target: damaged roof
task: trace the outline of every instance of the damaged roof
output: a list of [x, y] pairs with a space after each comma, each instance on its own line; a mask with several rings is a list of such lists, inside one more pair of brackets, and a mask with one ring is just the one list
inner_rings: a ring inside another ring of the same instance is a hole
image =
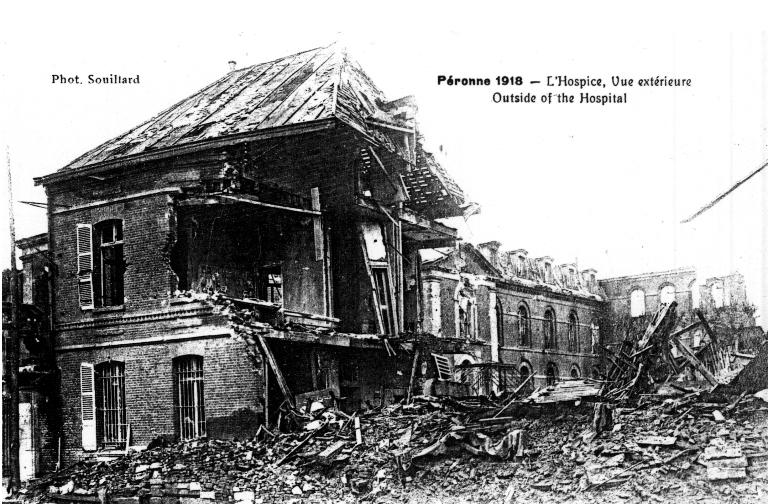
[[207, 144], [226, 137], [243, 136], [274, 128], [289, 127], [336, 118], [366, 136], [373, 142], [403, 157], [417, 168], [412, 180], [406, 182], [409, 190], [420, 202], [426, 193], [439, 195], [461, 205], [465, 200], [462, 191], [432, 157], [420, 150], [416, 162], [397, 151], [402, 150], [390, 137], [397, 131], [415, 132], [414, 113], [417, 107], [410, 96], [389, 102], [359, 65], [337, 43], [232, 71], [206, 87], [156, 115], [142, 124], [100, 145], [77, 158], [53, 174], [35, 179], [39, 183], [70, 176], [94, 167], [141, 159], [145, 155], [174, 155], [180, 148]]

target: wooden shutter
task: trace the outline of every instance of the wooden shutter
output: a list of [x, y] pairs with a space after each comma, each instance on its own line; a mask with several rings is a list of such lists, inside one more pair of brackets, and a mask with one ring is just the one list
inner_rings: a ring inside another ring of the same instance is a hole
[[81, 363], [80, 368], [81, 409], [82, 431], [82, 446], [84, 450], [96, 450], [97, 446], [96, 435], [96, 416], [95, 393], [94, 366], [89, 363]]
[[81, 308], [93, 308], [94, 304], [93, 297], [93, 282], [92, 278], [93, 262], [92, 231], [92, 226], [89, 224], [77, 224], [76, 232], [77, 254], [78, 296]]
[[453, 367], [449, 358], [444, 355], [438, 354], [432, 354], [437, 368], [438, 374], [438, 379], [442, 381], [451, 380], [453, 379]]

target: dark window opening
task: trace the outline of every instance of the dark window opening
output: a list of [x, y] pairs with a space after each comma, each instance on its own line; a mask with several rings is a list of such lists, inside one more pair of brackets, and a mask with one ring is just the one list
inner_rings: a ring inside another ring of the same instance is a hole
[[125, 388], [124, 363], [113, 361], [95, 366], [96, 385], [97, 433], [97, 439], [101, 445], [125, 443], [127, 438], [127, 425], [125, 401]]
[[203, 357], [190, 355], [176, 358], [173, 363], [174, 373], [174, 404], [176, 416], [175, 422], [178, 436], [183, 440], [192, 439], [205, 436], [206, 430], [204, 400]]
[[544, 342], [544, 348], [557, 349], [557, 344], [555, 318], [554, 313], [551, 309], [547, 309], [544, 314], [543, 324]]
[[568, 350], [574, 352], [579, 352], [578, 319], [575, 313], [571, 312], [569, 315], [568, 328]]
[[121, 220], [108, 220], [94, 226], [94, 251], [96, 268], [95, 268], [97, 291], [97, 306], [105, 307], [122, 305], [124, 301], [124, 277], [125, 265], [123, 249], [123, 232]]
[[259, 278], [260, 283], [258, 296], [262, 300], [281, 305], [283, 304], [283, 286], [281, 266], [277, 265], [268, 267], [261, 268]]
[[530, 346], [530, 318], [527, 310], [525, 306], [520, 306], [518, 310], [518, 327], [520, 338], [521, 346]]

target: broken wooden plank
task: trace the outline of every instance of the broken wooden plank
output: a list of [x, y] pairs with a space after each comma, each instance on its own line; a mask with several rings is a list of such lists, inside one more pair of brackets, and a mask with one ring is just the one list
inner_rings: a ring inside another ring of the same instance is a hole
[[312, 439], [318, 435], [325, 430], [326, 425], [325, 424], [314, 431], [310, 433], [284, 456], [277, 462], [277, 466], [281, 465], [294, 456], [300, 450]]
[[330, 457], [334, 457], [337, 452], [347, 443], [343, 440], [339, 440], [325, 448], [319, 455], [318, 453], [318, 459], [323, 463], [328, 463], [332, 461]]

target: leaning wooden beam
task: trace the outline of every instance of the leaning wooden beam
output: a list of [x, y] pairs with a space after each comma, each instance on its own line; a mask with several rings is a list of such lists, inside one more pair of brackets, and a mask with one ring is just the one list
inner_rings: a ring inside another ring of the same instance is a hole
[[278, 384], [285, 398], [291, 407], [295, 409], [295, 400], [292, 394], [283, 374], [279, 367], [275, 357], [271, 350], [267, 341], [262, 334], [258, 334], [257, 337], [264, 353], [275, 375]]
[[671, 338], [677, 337], [698, 327], [702, 324], [701, 323], [700, 321], [691, 324], [671, 334], [670, 337]]
[[416, 348], [414, 355], [410, 377], [409, 382], [409, 388], [408, 388], [406, 404], [410, 404], [412, 399], [412, 394], [415, 378], [417, 368], [420, 354], [420, 348]]
[[715, 334], [712, 330], [702, 312], [700, 309], [695, 309], [695, 313], [699, 319], [702, 326], [703, 326], [715, 348], [719, 348], [718, 340]]
[[512, 405], [516, 398], [518, 394], [527, 384], [534, 376], [532, 372], [512, 393], [511, 397], [507, 404], [502, 407], [492, 418], [498, 418], [508, 407]]
[[678, 348], [681, 354], [695, 369], [699, 371], [712, 386], [717, 386], [719, 383], [715, 377], [695, 355], [691, 349], [684, 343], [675, 337], [670, 339]]

